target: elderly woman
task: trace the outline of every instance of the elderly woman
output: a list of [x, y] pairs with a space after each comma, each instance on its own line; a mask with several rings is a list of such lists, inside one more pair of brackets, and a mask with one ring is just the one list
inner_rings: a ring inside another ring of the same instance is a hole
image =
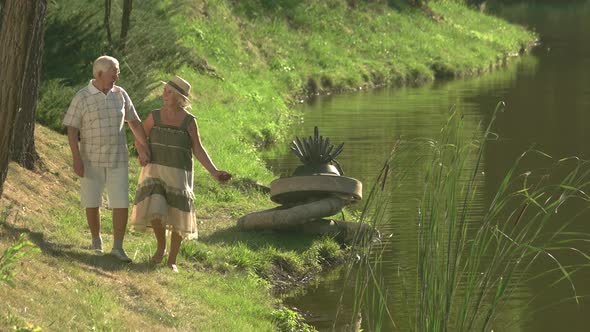
[[196, 120], [187, 110], [189, 106], [190, 84], [182, 78], [176, 76], [164, 84], [162, 109], [151, 112], [143, 123], [151, 152], [151, 159], [148, 164], [142, 163], [143, 167], [140, 174], [131, 220], [132, 227], [137, 230], [144, 230], [148, 227], [152, 227], [157, 241], [157, 249], [152, 258], [153, 263], [160, 263], [163, 259], [166, 247], [166, 230], [172, 234], [167, 264], [174, 272], [178, 272], [176, 261], [182, 239], [195, 239], [197, 235], [197, 226], [195, 222], [193, 184], [193, 154], [209, 173], [220, 182], [228, 181], [231, 177], [229, 173], [217, 169], [202, 145]]

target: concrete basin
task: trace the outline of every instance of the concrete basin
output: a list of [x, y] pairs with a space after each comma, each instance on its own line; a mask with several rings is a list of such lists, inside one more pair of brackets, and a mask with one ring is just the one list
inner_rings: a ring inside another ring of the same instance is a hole
[[340, 197], [350, 201], [357, 201], [362, 199], [362, 183], [353, 178], [326, 173], [327, 174], [319, 174], [303, 176], [296, 176], [280, 178], [273, 181], [270, 185], [271, 201], [281, 204], [287, 204], [287, 205], [300, 203], [332, 196]]

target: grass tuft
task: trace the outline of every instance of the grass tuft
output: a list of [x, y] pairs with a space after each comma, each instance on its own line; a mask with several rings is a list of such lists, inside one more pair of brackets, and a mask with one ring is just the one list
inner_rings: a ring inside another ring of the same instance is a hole
[[[465, 139], [462, 115], [453, 110], [438, 139], [424, 142], [400, 142], [392, 153], [369, 196], [361, 219], [376, 227], [388, 221], [387, 207], [391, 202], [391, 192], [398, 189], [406, 174], [398, 171], [396, 162], [406, 148], [420, 146], [424, 149], [426, 158], [415, 162], [420, 166], [423, 192], [417, 206], [415, 229], [417, 236], [416, 258], [403, 261], [417, 262], [414, 267], [397, 262], [385, 269], [382, 255], [384, 244], [359, 235], [349, 263], [348, 277], [356, 280], [354, 313], [362, 314], [364, 323], [372, 330], [380, 330], [384, 325], [422, 331], [460, 331], [487, 330], [504, 327], [516, 322], [502, 320], [502, 312], [514, 294], [529, 278], [552, 275], [555, 284], [565, 282], [569, 285], [570, 294], [564, 294], [564, 299], [571, 299], [578, 303], [581, 295], [576, 292], [574, 274], [587, 267], [590, 257], [582, 245], [588, 241], [588, 235], [569, 231], [570, 226], [588, 209], [589, 197], [586, 193], [590, 184], [590, 162], [575, 158], [556, 160], [534, 148], [524, 152], [508, 171], [491, 202], [483, 208], [476, 201], [482, 174], [480, 167], [486, 144], [496, 136], [490, 131], [496, 115], [504, 109], [501, 102], [494, 112], [490, 123], [481, 136], [470, 140]], [[383, 280], [385, 271], [397, 271], [396, 277], [403, 281], [402, 291], [390, 292]], [[546, 259], [555, 266], [554, 271], [535, 273], [535, 262]], [[527, 165], [530, 158], [539, 158], [549, 163], [546, 168], [530, 170]], [[566, 258], [563, 251], [576, 253], [577, 259]]]

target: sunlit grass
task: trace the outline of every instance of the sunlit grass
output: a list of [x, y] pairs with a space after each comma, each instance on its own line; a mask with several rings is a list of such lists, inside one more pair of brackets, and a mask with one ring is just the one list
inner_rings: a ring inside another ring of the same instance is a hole
[[250, 234], [251, 238], [246, 242], [242, 242], [210, 244], [199, 242], [186, 242], [181, 249], [181, 253], [188, 262], [194, 262], [221, 272], [234, 271], [244, 271], [267, 281], [278, 280], [281, 284], [286, 275], [296, 283], [322, 270], [323, 266], [327, 266], [343, 261], [344, 253], [334, 239], [328, 238], [314, 239], [310, 237], [310, 241], [303, 241], [307, 245], [290, 245], [293, 249], [289, 250], [290, 246], [273, 236], [263, 237], [258, 244], [254, 234]]
[[[102, 231], [105, 253], [99, 254], [89, 250], [90, 236], [83, 209], [79, 207], [77, 179], [65, 171], [70, 171], [68, 151], [64, 145], [67, 138], [38, 125], [36, 132], [39, 151], [48, 168], [44, 173], [33, 173], [11, 164], [4, 197], [0, 203], [0, 254], [15, 243], [20, 233], [40, 251], [19, 257], [10, 270], [15, 287], [0, 286], [0, 330], [39, 326], [44, 329], [89, 330], [136, 330], [271, 331], [285, 324], [299, 322], [293, 315], [272, 316], [273, 312], [282, 307], [279, 301], [272, 297], [271, 286], [290, 287], [342, 258], [343, 253], [334, 239], [279, 233], [241, 232], [235, 226], [236, 218], [254, 205], [234, 205], [230, 212], [227, 206], [199, 206], [197, 211], [200, 234], [199, 241], [184, 241], [178, 260], [180, 274], [174, 274], [164, 264], [156, 265], [148, 261], [157, 248], [153, 233], [126, 232], [124, 247], [135, 263], [123, 264], [108, 254], [113, 243], [111, 211], [102, 207]], [[251, 193], [248, 200], [260, 199], [259, 194]], [[291, 283], [284, 281], [293, 278]]]
[[[310, 94], [363, 89], [382, 85], [413, 84], [433, 80], [435, 76], [461, 77], [487, 71], [507, 55], [531, 44], [535, 36], [521, 28], [450, 2], [429, 2], [432, 9], [444, 17], [444, 21], [436, 22], [403, 1], [383, 2], [357, 1], [354, 7], [344, 0], [325, 2], [311, 1], [259, 2], [250, 0], [237, 2], [221, 0], [203, 2], [182, 2], [146, 0], [134, 4], [128, 45], [125, 53], [114, 53], [121, 61], [121, 85], [128, 91], [140, 115], [145, 118], [150, 111], [160, 107], [161, 81], [177, 73], [192, 83], [193, 112], [198, 119], [203, 142], [218, 167], [230, 171], [236, 179], [252, 179], [268, 184], [274, 178], [260, 157], [262, 149], [287, 139], [284, 128], [297, 118], [289, 106]], [[72, 0], [66, 0], [49, 4], [45, 58], [38, 119], [43, 124], [62, 132], [61, 120], [75, 92], [90, 80], [91, 64], [98, 54], [109, 52], [103, 25], [103, 2], [88, 4]], [[243, 193], [227, 187], [220, 191], [217, 183], [197, 164], [195, 172], [195, 184], [201, 204], [210, 205], [243, 202]], [[112, 31], [118, 31], [121, 7], [116, 0], [113, 5]], [[78, 50], [75, 55], [69, 51], [73, 46]]]
[[[193, 113], [197, 116], [203, 142], [218, 167], [234, 174], [234, 184], [247, 179], [268, 183], [274, 178], [260, 157], [260, 150], [271, 144], [285, 140], [286, 127], [298, 117], [288, 107], [309, 94], [362, 89], [387, 84], [413, 84], [431, 80], [439, 73], [459, 77], [484, 71], [500, 57], [532, 42], [533, 34], [452, 4], [432, 3], [433, 9], [447, 18], [440, 25], [406, 6], [396, 7], [380, 2], [361, 2], [355, 10], [348, 8], [348, 1], [291, 1], [289, 6], [261, 7], [257, 1], [231, 1], [182, 2], [146, 0], [134, 3], [127, 53], [112, 54], [121, 60], [121, 86], [125, 87], [142, 117], [160, 106], [161, 81], [177, 73], [193, 84]], [[19, 192], [29, 208], [40, 208], [43, 218], [23, 214], [10, 231], [27, 233], [43, 251], [22, 267], [18, 281], [23, 287], [9, 294], [3, 290], [2, 324], [5, 329], [32, 321], [49, 328], [59, 324], [66, 329], [117, 329], [242, 330], [263, 331], [273, 329], [270, 314], [273, 301], [266, 290], [274, 272], [288, 273], [304, 278], [324, 265], [337, 262], [342, 252], [335, 240], [239, 232], [233, 227], [235, 217], [271, 205], [267, 197], [246, 186], [228, 185], [221, 187], [197, 165], [195, 172], [195, 187], [201, 240], [184, 244], [178, 262], [184, 274], [173, 277], [165, 267], [153, 267], [147, 263], [156, 246], [152, 234], [128, 233], [124, 246], [136, 263], [130, 268], [104, 256], [88, 253], [89, 235], [82, 210], [77, 207], [76, 180], [71, 175], [69, 151], [62, 137], [60, 151], [49, 149], [46, 155], [66, 163], [51, 167], [63, 188], [40, 191], [46, 181], [23, 173], [16, 179], [31, 192]], [[103, 3], [68, 0], [49, 3], [44, 66], [37, 121], [61, 132], [61, 118], [75, 92], [89, 81], [92, 61], [100, 54], [110, 52], [103, 26]], [[112, 229], [111, 212], [103, 208], [103, 238], [106, 250], [110, 250]], [[382, 315], [387, 307], [378, 302], [379, 288], [374, 288], [372, 314]], [[131, 161], [130, 196], [133, 197], [139, 166]], [[117, 32], [121, 7], [114, 0], [112, 30]]]

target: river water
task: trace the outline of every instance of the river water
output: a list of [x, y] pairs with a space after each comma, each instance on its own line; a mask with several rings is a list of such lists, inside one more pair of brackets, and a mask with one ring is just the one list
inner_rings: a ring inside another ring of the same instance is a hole
[[[434, 83], [426, 86], [382, 89], [342, 95], [318, 97], [300, 106], [304, 121], [293, 129], [292, 136], [312, 136], [314, 126], [318, 126], [321, 134], [329, 137], [334, 143], [345, 142], [344, 151], [338, 159], [346, 175], [359, 179], [367, 189], [372, 185], [396, 139], [436, 138], [452, 106], [465, 114], [464, 123], [466, 130], [477, 131], [488, 122], [497, 102], [506, 102], [506, 111], [499, 115], [494, 128], [500, 139], [490, 144], [485, 152], [482, 169], [485, 173], [480, 184], [483, 189], [477, 199], [484, 206], [496, 191], [503, 176], [521, 153], [532, 145], [555, 158], [574, 156], [590, 159], [590, 113], [590, 1], [565, 6], [523, 5], [505, 8], [497, 15], [537, 31], [541, 37], [540, 44], [530, 54], [512, 60], [504, 67], [481, 77]], [[573, 294], [564, 282], [551, 287], [551, 278], [536, 278], [522, 285], [500, 315], [499, 331], [590, 331], [590, 298], [578, 305], [572, 300], [564, 300]], [[351, 284], [345, 282], [343, 268], [325, 273], [317, 282], [284, 296], [286, 305], [298, 308], [318, 330], [329, 330], [336, 320], [336, 330], [343, 330], [350, 314]], [[384, 261], [397, 264], [406, 260], [409, 265], [417, 250], [416, 227], [408, 220], [415, 220], [415, 202], [421, 188], [399, 191], [391, 205], [391, 220], [379, 230], [392, 237], [387, 239]], [[288, 176], [300, 162], [283, 147], [269, 153], [267, 164], [277, 175]], [[590, 295], [590, 273], [583, 271], [575, 277], [578, 296]], [[384, 270], [385, 284], [392, 289], [400, 289], [400, 281], [395, 272]], [[589, 215], [585, 214], [576, 220], [575, 231], [590, 233]], [[532, 269], [537, 273], [554, 268], [553, 264], [548, 261]], [[345, 295], [337, 320], [336, 311], [343, 291]], [[385, 324], [384, 330], [394, 330], [393, 326]], [[412, 168], [410, 155], [406, 167]], [[552, 304], [548, 310], [538, 310]]]

